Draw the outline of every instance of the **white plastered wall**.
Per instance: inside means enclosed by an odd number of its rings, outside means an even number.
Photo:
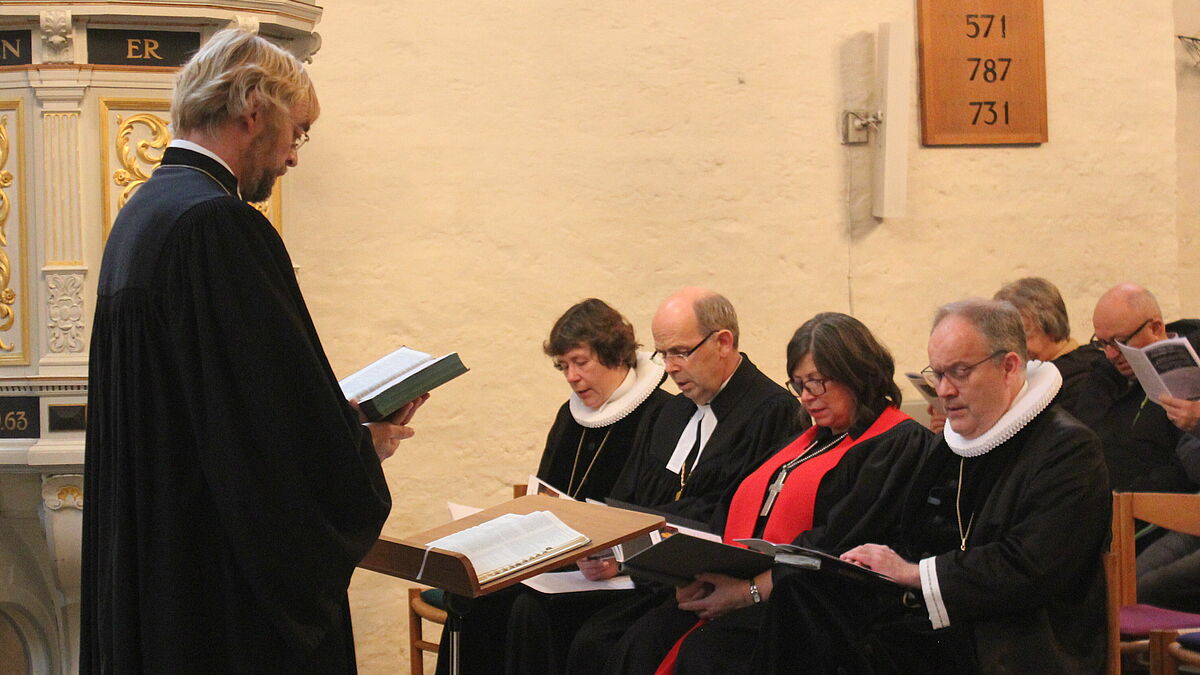
[[[416,421],[417,433],[386,466],[396,503],[385,531],[400,536],[444,520],[447,498],[478,505],[497,503],[536,465],[544,435],[567,390],[539,349],[552,322],[568,305],[590,295],[606,299],[632,319],[644,343],[656,303],[681,285],[704,284],[727,294],[740,311],[743,349],[771,376],[782,378],[783,347],[794,328],[818,310],[853,311],[893,349],[901,369],[921,368],[929,316],[937,304],[969,295],[989,295],[1004,281],[1036,273],[1056,282],[1066,298],[1076,338],[1089,337],[1092,302],[1110,284],[1134,278],[1156,291],[1169,319],[1200,306],[1181,245],[1194,233],[1176,224],[1197,210],[1176,192],[1185,182],[1176,160],[1176,15],[1200,16],[1188,3],[1056,0],[1045,7],[1050,142],[1040,147],[921,148],[913,109],[907,217],[880,222],[869,216],[869,149],[840,145],[836,125],[841,109],[867,105],[877,23],[916,20],[912,0],[624,3],[607,0],[507,3],[328,0],[319,29],[325,41],[312,69],[322,97],[323,115],[288,182],[284,230],[309,303],[335,370],[343,375],[401,342],[438,353],[457,349],[473,372],[438,391]],[[351,586],[360,667],[365,674],[405,670],[404,583],[362,571]]]

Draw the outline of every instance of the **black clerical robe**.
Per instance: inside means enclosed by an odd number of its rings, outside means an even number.
[[[1062,375],[1063,383],[1054,402],[1067,411],[1077,416],[1077,407],[1081,399],[1085,397],[1088,389],[1091,372],[1096,366],[1106,360],[1103,352],[1089,345],[1085,344],[1051,361]]]
[[[679,499],[675,497],[680,488],[680,475],[666,468],[681,436],[697,409],[697,405],[681,393],[664,405],[657,422],[626,465],[613,490],[615,498],[703,522],[708,522],[724,496],[786,441],[809,425],[807,416],[802,417],[795,397],[762,373],[742,353],[742,360],[724,388],[709,403],[718,422],[690,475]]]
[[[354,567],[375,540],[391,506],[388,490],[370,438],[341,393],[311,321],[281,239],[261,214],[238,198],[233,176],[210,157],[171,147],[153,176],[123,208],[109,236],[100,275],[90,358],[83,547],[81,671],[85,673],[353,672],[355,665],[346,590]]]
[[[685,485],[681,498],[675,499],[680,486],[679,475],[665,467],[698,406],[680,393],[665,404],[655,425],[640,442],[613,490],[614,498],[703,522],[709,521],[720,503],[753,470],[809,424],[807,416],[802,417],[796,398],[759,371],[744,353],[741,362],[725,386],[710,403],[718,423]],[[642,586],[603,608],[588,608],[594,613],[574,636],[568,652],[567,671],[575,674],[600,673],[608,656],[626,629],[673,591],[656,585]],[[509,662],[509,672],[522,671],[522,665]]]
[[[868,537],[881,530],[888,517],[899,510],[897,502],[880,500],[881,495],[901,493],[926,453],[932,432],[892,407],[884,419],[877,415],[854,423],[840,447],[847,447],[833,467],[819,469],[818,486],[810,501],[789,502],[777,501],[762,532],[748,531],[748,523],[763,524],[759,515],[765,496],[761,481],[751,490],[753,477],[774,478],[781,454],[789,458],[816,439],[832,439],[829,429],[810,430],[798,437],[799,448],[779,452],[738,487],[732,503],[721,507],[714,519],[714,531],[724,531],[725,542],[752,536],[834,551],[842,540],[853,537]],[[731,672],[749,660],[765,607],[761,604],[750,605],[698,626],[695,613],[679,610],[673,595],[638,620],[623,636],[605,665],[610,673],[653,673],[678,639],[691,631],[679,647],[676,672]],[[793,487],[813,465],[805,461],[790,474],[783,490]],[[791,531],[785,542],[771,532]],[[812,525],[797,534],[798,522]]]
[[[654,423],[662,407],[673,396],[657,387],[644,402],[626,416],[606,427],[588,428],[578,423],[571,414],[569,402],[562,405],[549,432],[537,473],[538,478],[564,491],[581,500],[589,498],[601,500],[609,496],[616,481],[628,459],[638,436]]]
[[[1105,587],[1100,558],[1108,536],[1111,503],[1101,449],[1096,437],[1058,406],[1049,407],[1007,441],[982,456],[960,460],[939,437],[901,496],[880,495],[882,500],[903,504],[892,537],[848,543],[885,543],[910,562],[930,558],[936,571],[935,610],[947,625],[934,627],[921,591],[887,594],[838,577],[780,566],[775,571],[773,592],[759,638],[752,672],[794,672],[798,666],[817,674],[843,668],[848,672],[1101,672],[1105,661]],[[965,552],[959,548],[958,500],[968,533]],[[964,477],[961,493],[957,482],[961,465]]]
[[[1087,381],[1088,386],[1079,396],[1072,412],[1099,436],[1103,444],[1111,485],[1114,490],[1132,491],[1182,492],[1194,490],[1174,452],[1182,432],[1169,420],[1162,406],[1150,401],[1137,380],[1124,377],[1107,361],[1095,363]]]

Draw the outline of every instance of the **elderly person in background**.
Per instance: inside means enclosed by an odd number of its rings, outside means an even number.
[[[1110,500],[1102,452],[1097,437],[1054,402],[1062,379],[1052,363],[1028,361],[1020,315],[1008,302],[969,300],[943,306],[936,314],[928,345],[929,367],[924,371],[949,413],[946,432],[929,447],[916,472],[879,493],[879,502],[896,506],[862,539],[841,557],[892,578],[897,584],[889,588],[818,570],[776,569],[773,595],[749,672],[912,672],[935,673],[1008,672],[1100,673],[1105,661],[1105,587],[1100,557],[1109,534]]]
[[[992,298],[1007,301],[1017,309],[1021,316],[1029,359],[1054,363],[1064,380],[1056,402],[1069,412],[1073,413],[1093,366],[1104,358],[1103,352],[1090,344],[1081,345],[1070,336],[1070,325],[1065,304],[1057,288],[1048,280],[1038,277],[1027,277],[1005,284]]]
[[[898,409],[902,397],[894,381],[894,359],[859,320],[841,313],[821,313],[802,324],[787,346],[787,370],[790,386],[816,425],[790,441],[742,482],[714,520],[714,531],[723,531],[726,544],[749,537],[837,550],[841,539],[856,533],[860,539],[871,537],[861,529],[882,521],[880,514],[897,506],[876,500],[887,484],[905,481],[915,471],[931,433]],[[767,571],[750,580],[706,573],[638,621],[624,636],[607,665],[610,672],[653,673],[670,651],[665,667],[678,663],[680,673],[725,672],[746,662],[772,590],[772,573]]]
[[[549,433],[537,473],[538,478],[578,500],[607,498],[631,451],[635,439],[655,421],[662,405],[673,397],[659,387],[666,377],[662,366],[651,361],[649,353],[639,351],[632,324],[617,311],[600,299],[590,298],[571,306],[555,323],[542,347],[573,392],[561,408]],[[507,628],[514,599],[525,593],[535,601],[525,609],[528,620],[545,626],[547,612],[555,611],[558,621],[580,623],[590,614],[591,602],[611,602],[614,592],[601,591],[545,596],[520,584],[476,600],[463,620],[460,655],[462,673],[487,672],[503,662]],[[593,581],[614,577],[619,567],[612,555],[579,561],[580,572]],[[447,672],[448,634],[444,634],[438,661],[438,672]]]
[[[1098,435],[1104,447],[1111,485],[1114,490],[1176,492],[1193,491],[1197,488],[1188,478],[1175,452],[1182,433],[1169,417],[1173,415],[1181,419],[1180,427],[1188,427],[1182,417],[1185,407],[1169,400],[1158,406],[1149,399],[1117,344],[1142,348],[1182,333],[1196,346],[1196,322],[1185,320],[1165,324],[1158,302],[1149,290],[1139,285],[1125,283],[1112,287],[1098,300],[1093,315],[1094,334],[1092,343],[1102,350],[1107,360],[1094,366],[1084,391],[1072,412]]]

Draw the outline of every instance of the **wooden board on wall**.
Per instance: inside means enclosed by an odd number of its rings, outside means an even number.
[[[926,145],[1028,144],[1048,141],[1043,0],[918,0],[919,41],[921,88],[922,142]]]

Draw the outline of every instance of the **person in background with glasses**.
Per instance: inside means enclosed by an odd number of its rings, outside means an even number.
[[[948,412],[946,433],[934,438],[915,472],[897,475],[879,490],[878,502],[893,505],[867,533],[867,541],[844,541],[843,559],[886,575],[897,583],[893,587],[819,570],[778,567],[754,657],[742,667],[724,672],[899,673],[1099,673],[1105,665],[1105,589],[1101,558],[1110,529],[1110,499],[1101,445],[1093,433],[1054,402],[1062,380],[1053,363],[1028,361],[1020,313],[1007,301],[965,300],[938,309],[929,338],[927,375]]]
[[[1124,283],[1113,287],[1099,298],[1093,314],[1094,333],[1091,344],[1104,352],[1106,360],[1097,363],[1089,375],[1086,388],[1072,412],[1098,434],[1103,444],[1113,490],[1178,492],[1195,490],[1175,452],[1182,432],[1172,423],[1160,402],[1149,401],[1132,369],[1116,345],[1120,343],[1134,347],[1144,347],[1167,338],[1175,332],[1188,333],[1195,346],[1196,322],[1187,321],[1165,324],[1157,301],[1151,292],[1136,284]]]
[[[686,518],[707,523],[724,494],[805,426],[797,401],[787,390],[764,375],[739,348],[739,319],[729,299],[703,288],[685,288],[668,297],[658,309],[651,324],[657,359],[682,392],[666,403],[646,438],[639,442],[612,492],[614,498]],[[567,671],[574,673],[599,672],[614,644],[633,621],[674,593],[670,587],[640,587],[637,595],[601,610],[581,628],[571,645]]]
[[[820,313],[799,326],[786,348],[788,384],[814,422],[814,426],[789,442],[739,484],[730,502],[722,504],[711,523],[728,544],[750,537],[840,552],[842,538],[870,539],[864,528],[879,526],[897,505],[877,501],[886,484],[913,474],[932,434],[898,409],[902,396],[894,381],[894,359],[861,322],[843,313]],[[609,672],[634,673],[662,672],[671,666],[681,673],[734,671],[748,658],[772,591],[773,574],[768,570],[749,580],[717,574],[705,574],[644,616],[624,635],[608,664]]]

